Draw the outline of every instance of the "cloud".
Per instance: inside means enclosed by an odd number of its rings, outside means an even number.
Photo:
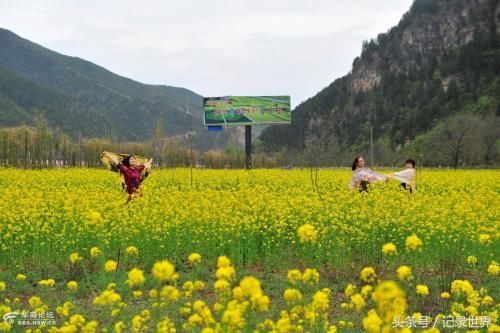
[[[90,0],[82,2],[64,0],[42,1],[12,1],[0,0],[0,21],[2,26],[28,39],[61,53],[87,59],[116,73],[145,83],[175,85],[185,87],[205,96],[235,94],[253,95],[290,94],[294,105],[310,97],[337,78],[348,73],[353,60],[360,52],[362,41],[387,30],[398,22],[403,13],[410,7],[411,0],[308,0],[256,0],[252,1],[234,0],[186,0],[106,1]]]

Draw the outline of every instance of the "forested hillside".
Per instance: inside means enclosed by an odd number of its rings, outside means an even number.
[[[361,55],[354,60],[352,70],[345,76],[336,80],[316,95],[298,106],[293,113],[292,126],[286,127],[273,126],[265,130],[260,137],[263,149],[271,151],[285,151],[293,161],[313,155],[317,162],[328,164],[348,162],[354,154],[369,154],[370,130],[373,136],[375,164],[392,164],[409,155],[415,156],[428,165],[459,165],[492,164],[498,161],[500,98],[500,8],[498,0],[416,0],[397,26],[363,44]]]

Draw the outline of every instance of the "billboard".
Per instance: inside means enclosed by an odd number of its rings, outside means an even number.
[[[290,96],[226,96],[222,97],[204,97],[204,125],[211,126],[232,125],[287,124],[291,124],[291,119]]]

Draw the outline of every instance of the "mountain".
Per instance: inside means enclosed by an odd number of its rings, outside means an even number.
[[[292,126],[272,126],[264,130],[260,137],[263,149],[273,151],[284,150],[288,154],[321,156],[346,163],[356,154],[368,154],[371,132],[373,136],[376,161],[380,163],[394,163],[410,153],[419,155],[427,164],[438,165],[454,159],[454,164],[478,164],[491,162],[491,153],[495,154],[498,162],[498,130],[492,124],[498,125],[500,110],[500,7],[498,0],[415,0],[410,9],[402,18],[397,26],[369,41],[363,43],[361,55],[353,61],[352,70],[295,108],[292,114]],[[459,140],[458,132],[463,131],[467,136],[457,146],[455,140]],[[480,137],[483,128],[494,139]]]
[[[115,74],[97,65],[79,58],[62,55],[22,38],[7,30],[0,28],[0,127],[15,126],[22,124],[33,125],[36,112],[43,112],[48,120],[49,126],[62,129],[72,136],[81,135],[85,137],[111,137],[121,140],[142,140],[152,138],[155,124],[163,124],[162,131],[171,137],[195,132],[194,144],[197,148],[206,149],[223,143],[227,133],[208,134],[201,120],[202,97],[187,89],[168,86],[143,84]]]

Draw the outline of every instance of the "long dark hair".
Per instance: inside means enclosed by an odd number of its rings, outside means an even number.
[[[363,157],[359,155],[360,156],[356,156],[352,164],[352,171],[353,171],[357,168],[359,159]]]
[[[126,167],[130,167],[130,158],[134,156],[135,155],[130,155],[126,156],[124,159],[123,157],[122,164],[125,165]]]

